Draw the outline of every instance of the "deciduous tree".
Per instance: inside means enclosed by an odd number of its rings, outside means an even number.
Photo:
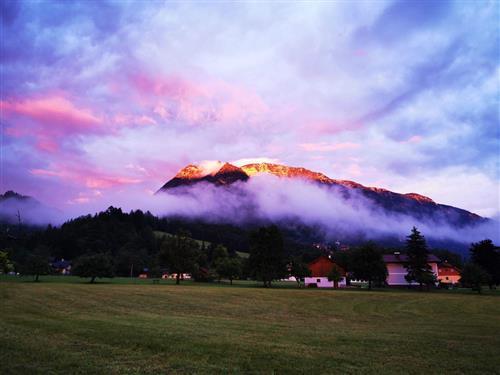
[[[51,270],[48,257],[41,254],[30,254],[27,259],[24,266],[24,273],[28,275],[32,275],[35,282],[39,282],[39,276],[46,275],[50,274]]]
[[[328,279],[329,281],[333,281],[334,285],[334,288],[337,289],[338,287],[339,282],[344,278],[344,276],[340,268],[336,265],[334,265],[332,269],[328,275]]]
[[[368,281],[368,286],[370,290],[372,287],[372,283],[375,282],[379,284],[385,282],[387,275],[387,269],[381,253],[377,248],[375,243],[370,241],[358,248],[356,248],[352,251],[350,263],[351,267],[349,270],[355,279]]]
[[[490,239],[486,239],[477,243],[472,244],[470,249],[471,257],[472,262],[479,266],[489,274],[489,278],[488,282],[490,289],[495,285],[500,284],[500,248],[493,243]]]
[[[8,273],[14,270],[14,266],[12,262],[10,261],[8,252],[4,251],[0,251],[0,273]]]
[[[270,287],[273,280],[283,278],[286,274],[286,264],[285,260],[282,234],[276,226],[273,225],[268,227],[262,227],[250,234],[250,248],[249,265],[254,277],[263,281],[265,287]]]
[[[94,283],[96,278],[112,278],[114,275],[113,269],[113,265],[109,256],[105,254],[97,253],[99,254],[87,255],[82,256],[76,260],[73,268],[72,273],[77,276],[84,278],[90,278],[90,283]]]
[[[175,235],[171,237],[166,237],[160,246],[160,252],[159,257],[161,265],[167,267],[171,273],[176,273],[176,284],[179,284],[181,279],[181,275],[185,273],[193,273],[198,267],[197,262],[199,246],[197,242],[190,238],[190,233],[181,230]]]
[[[241,276],[242,270],[242,264],[240,259],[234,257],[232,258],[227,257],[217,263],[216,271],[219,277],[225,278],[230,280],[231,286],[234,279]]]
[[[310,276],[311,272],[305,262],[303,262],[301,257],[293,257],[290,262],[289,264],[290,268],[290,275],[294,277],[295,277],[297,283],[299,288],[301,287],[301,280],[306,277]]]
[[[465,286],[470,287],[474,290],[477,290],[480,294],[482,289],[482,285],[490,282],[490,276],[487,271],[486,271],[478,265],[470,262],[466,264],[464,268],[462,269],[460,282]]]

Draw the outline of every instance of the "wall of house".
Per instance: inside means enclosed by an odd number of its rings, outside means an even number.
[[[311,284],[315,284],[320,288],[333,288],[334,284],[333,281],[329,281],[327,277],[306,277],[305,280],[305,285],[307,286]],[[345,287],[346,283],[345,278],[343,278],[339,283],[339,287]]]
[[[388,285],[408,285],[408,284],[405,278],[407,274],[407,270],[403,263],[389,263],[385,266],[387,266],[388,276],[386,280]],[[438,268],[437,263],[429,263],[433,272],[437,277],[438,273]],[[417,285],[417,283],[412,283],[413,285]]]
[[[438,279],[441,283],[455,284],[459,283],[460,277],[460,275],[440,275],[439,274]]]

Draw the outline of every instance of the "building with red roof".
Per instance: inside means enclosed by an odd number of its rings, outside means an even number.
[[[316,286],[322,288],[345,287],[346,283],[346,277],[345,279],[346,272],[339,266],[329,257],[325,256],[320,256],[308,264],[308,267],[311,273],[311,276],[305,278],[305,286]],[[343,278],[337,283],[328,280],[328,276],[334,268],[337,268],[340,272]]]
[[[446,261],[438,264],[438,281],[443,284],[458,284],[460,279],[460,269],[452,265]]]

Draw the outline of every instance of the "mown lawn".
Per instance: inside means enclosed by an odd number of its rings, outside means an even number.
[[[115,282],[90,284],[65,282],[0,282],[0,374],[98,373],[103,374],[244,373],[314,374],[329,373],[500,373],[500,297],[496,295],[478,295],[454,293],[423,293],[403,291],[371,292],[367,291],[301,290],[288,288],[222,287],[191,283],[184,285]]]

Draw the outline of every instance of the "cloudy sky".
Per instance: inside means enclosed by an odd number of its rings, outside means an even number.
[[[5,1],[1,2],[1,191],[12,189],[68,211],[84,212],[113,203],[114,199],[150,195],[187,163],[206,160],[266,159],[323,172],[332,178],[347,179],[400,192],[417,192],[446,203],[492,217],[500,212],[499,59],[499,3],[495,1],[441,1],[207,2],[106,2]]]

